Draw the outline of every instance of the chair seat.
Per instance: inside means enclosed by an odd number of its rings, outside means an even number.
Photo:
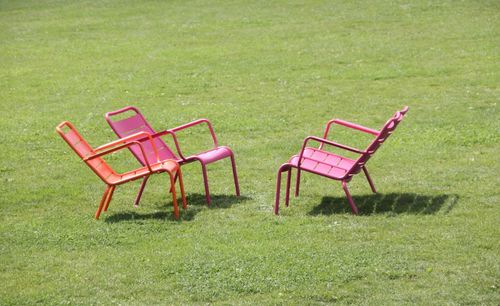
[[[311,172],[334,179],[343,179],[355,163],[354,160],[329,152],[317,149],[317,148],[306,147],[304,150],[303,159],[300,166],[301,170]],[[287,162],[293,166],[297,167],[299,155],[295,155]]]
[[[149,172],[147,165],[136,170],[123,173],[124,174],[112,174],[108,180],[113,184],[119,184],[141,177],[145,174]],[[178,164],[171,160],[166,160],[159,163],[153,164],[151,165],[151,169],[156,173],[163,172],[165,171],[175,173],[178,169]]]
[[[204,164],[208,164],[219,160],[227,157],[231,156],[232,152],[228,147],[222,146],[215,149],[203,152],[186,158],[187,161],[197,160],[201,160]]]

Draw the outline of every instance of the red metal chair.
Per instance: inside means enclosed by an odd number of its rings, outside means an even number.
[[[240,195],[239,185],[234,157],[234,155],[230,148],[223,146],[219,146],[217,139],[211,124],[207,119],[200,119],[174,128],[156,133],[136,107],[129,106],[118,110],[106,113],[105,118],[108,123],[118,137],[123,137],[140,131],[150,133],[158,150],[160,160],[173,159],[177,161],[181,166],[198,160],[201,164],[204,183],[206,200],[209,206],[211,201],[209,189],[206,165],[228,157],[231,159],[233,177],[237,196]],[[182,153],[179,143],[176,136],[176,132],[202,123],[206,123],[210,132],[214,145],[213,149],[186,157]],[[140,163],[144,165],[155,158],[151,148],[146,148],[146,155],[141,155],[138,146],[129,146],[130,150]],[[178,155],[177,157],[172,150],[166,144],[160,136],[171,135],[173,139]],[[145,176],[136,199],[135,205],[138,205],[143,191],[149,177]],[[132,115],[124,119],[114,121],[113,117],[128,112]],[[141,143],[144,145],[145,140]]]
[[[367,171],[366,164],[370,158],[382,144],[393,132],[404,117],[408,109],[407,105],[403,110],[399,111],[385,123],[381,130],[376,130],[342,120],[338,119],[330,120],[327,124],[323,138],[313,136],[309,136],[305,138],[300,154],[292,156],[288,162],[280,166],[277,177],[276,199],[274,213],[279,215],[279,203],[282,172],[287,172],[285,203],[287,207],[289,204],[289,198],[292,167],[297,169],[295,197],[299,195],[300,179],[301,171],[304,171],[320,175],[335,180],[341,181],[343,189],[351,207],[353,214],[357,214],[358,210],[348,190],[347,183],[351,180],[353,176],[363,171],[373,192],[376,193],[375,187]],[[330,129],[333,124],[339,125],[375,136],[374,140],[363,150],[358,149],[334,142],[327,139]],[[357,159],[351,159],[323,150],[324,144],[355,153],[360,155]],[[307,143],[312,140],[320,143],[318,148],[307,147]]]
[[[179,219],[179,212],[176,195],[175,186],[175,177],[179,177],[179,181],[183,204],[183,208],[187,207],[182,178],[182,174],[179,166],[177,162],[173,160],[159,160],[157,150],[150,134],[143,132],[136,133],[101,146],[94,149],[87,143],[70,122],[65,121],[57,126],[56,130],[66,142],[74,151],[101,179],[107,186],[95,215],[98,220],[102,210],[107,211],[110,202],[116,186],[141,178],[147,179],[151,174],[165,172],[170,176],[171,188],[175,218]],[[105,161],[101,156],[132,146],[136,146],[142,156],[146,156],[146,147],[152,148],[156,158],[150,161],[145,159],[145,165],[137,169],[123,173],[116,173]]]

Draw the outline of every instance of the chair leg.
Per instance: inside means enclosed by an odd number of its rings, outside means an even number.
[[[171,186],[174,186],[174,188],[171,188],[173,201],[174,215],[175,219],[178,220],[179,218],[179,210],[176,196],[175,183],[174,175],[172,173],[168,172],[170,178],[170,182]]]
[[[104,205],[104,209],[102,209],[106,212],[108,208],[113,195],[114,191],[116,187],[117,186],[112,186],[109,192],[108,193],[105,204]]]
[[[282,164],[278,170],[276,185],[276,186],[275,206],[274,211],[275,215],[279,215],[279,203],[280,199],[281,183],[282,174],[285,170],[286,171],[288,172],[287,177],[287,189],[286,198],[289,198],[290,181],[291,177],[290,179],[291,168],[289,164]],[[288,207],[288,200],[286,200],[286,204]]]
[[[181,193],[181,194],[183,205],[183,209],[186,209],[187,207],[187,203],[184,188],[182,174],[180,167],[176,174],[176,178],[177,176],[179,180],[179,182]]]
[[[178,176],[177,171],[174,178],[174,181],[176,184]],[[175,187],[173,186],[172,185],[169,191],[171,193],[173,188]]]
[[[368,181],[370,186],[373,193],[377,193],[377,192],[374,185],[372,180],[366,168],[367,167],[362,167],[364,173]]]
[[[300,179],[301,172],[300,169],[297,169],[296,186],[295,193],[295,197],[298,197],[299,195]]]
[[[342,181],[342,186],[346,195],[347,198],[352,210],[352,213],[356,215],[358,214],[358,209],[355,204],[352,198],[348,189],[346,181]]]
[[[201,163],[202,169],[203,178],[204,182],[205,194],[207,203],[207,207],[208,205],[210,208],[211,200],[208,182],[207,171],[206,167],[204,163]]]
[[[290,166],[290,168],[287,172],[286,193],[285,202],[286,207],[290,206],[289,205],[290,187],[291,179],[291,175],[292,169]]]
[[[275,215],[279,215],[279,206],[280,196],[281,178],[282,174],[283,170],[282,171],[283,166],[279,168],[277,175],[276,186],[275,205],[274,211]]]
[[[238,179],[236,167],[234,156],[232,153],[230,157],[231,159],[231,161],[233,176],[235,187],[237,197],[238,196],[240,196],[240,192]]]
[[[99,217],[103,208],[105,202],[107,198],[109,192],[112,187],[111,185],[107,185],[107,186],[101,200],[98,208],[95,214],[95,219],[99,219]]]
[[[136,197],[136,199],[134,205],[136,207],[138,207],[142,196],[143,191],[149,178],[149,175],[144,177],[140,187],[140,189]]]

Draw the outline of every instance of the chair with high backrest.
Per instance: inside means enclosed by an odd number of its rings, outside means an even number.
[[[285,203],[288,207],[289,201],[290,185],[292,168],[297,168],[295,196],[299,196],[300,179],[301,171],[305,171],[332,179],[341,181],[342,186],[352,210],[353,214],[358,214],[358,209],[355,204],[348,189],[347,184],[355,175],[363,171],[373,192],[376,193],[375,187],[366,167],[368,160],[375,154],[377,150],[394,131],[397,126],[401,122],[408,110],[407,105],[403,110],[396,112],[384,125],[379,131],[339,119],[330,120],[327,124],[323,138],[313,136],[309,136],[305,138],[301,151],[296,155],[292,156],[288,162],[280,166],[278,171],[276,193],[275,208],[274,210],[275,214],[279,214],[279,203],[282,172],[287,172]],[[344,145],[327,139],[331,126],[335,124],[342,126],[372,135],[375,137],[369,145],[363,150]],[[355,159],[348,158],[322,149],[326,145],[354,153],[359,156]],[[307,147],[308,141],[315,141],[320,143],[319,148]]]
[[[140,111],[136,107],[128,106],[127,107],[114,111],[105,114],[106,120],[117,136],[122,137],[141,131],[151,134],[154,140],[153,141],[157,149],[160,161],[167,159],[173,159],[177,161],[180,166],[196,161],[200,162],[203,176],[207,205],[210,205],[211,199],[209,189],[206,165],[228,157],[231,161],[233,177],[237,196],[240,195],[236,166],[233,152],[226,146],[219,146],[218,142],[211,123],[206,119],[201,119],[170,129],[159,132],[155,132]],[[204,123],[207,124],[213,143],[213,148],[187,157],[183,155],[177,138],[176,133],[187,128]],[[144,155],[140,154],[139,147],[133,144],[129,149],[141,164],[145,165],[146,161],[150,161],[155,158],[150,144],[145,148],[146,154]],[[166,135],[170,135],[174,142],[178,156],[172,151],[161,137]],[[142,183],[136,199],[135,205],[138,205],[143,191],[149,177],[145,177]],[[148,140],[144,139],[141,143]]]
[[[107,211],[110,202],[116,186],[141,178],[146,178],[155,173],[166,172],[170,177],[171,190],[173,199],[174,215],[176,219],[180,218],[175,189],[175,177],[178,177],[184,209],[187,207],[184,190],[181,171],[179,165],[175,160],[169,159],[159,160],[157,149],[150,134],[143,132],[134,133],[112,142],[93,149],[78,132],[70,122],[66,121],[57,126],[56,130],[64,140],[73,150],[92,170],[107,186],[94,217],[98,220],[102,210]],[[138,155],[146,156],[147,149],[151,149],[154,156],[151,160],[145,159],[145,165],[139,168],[123,173],[118,173],[114,171],[102,157],[103,156],[122,149],[131,147],[136,146]]]

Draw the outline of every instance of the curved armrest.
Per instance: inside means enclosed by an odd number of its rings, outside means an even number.
[[[309,136],[305,138],[299,157],[299,159],[297,165],[298,169],[300,169],[300,165],[302,160],[303,154],[307,144],[310,140],[313,140],[321,143],[322,144],[326,144],[339,148],[352,152],[360,154],[364,154],[367,152],[341,144],[322,138],[321,138],[314,136]]]
[[[376,130],[366,127],[340,119],[333,119],[329,121],[328,121],[323,138],[327,140],[329,132],[332,124],[336,124],[339,125],[359,131],[376,136],[378,136],[380,132]],[[323,143],[321,143],[318,149],[322,149],[323,145]]]
[[[147,167],[150,172],[154,172],[153,171],[149,162],[146,156],[144,147],[143,146],[139,141],[130,141],[117,146],[112,147],[108,147],[107,149],[103,148],[104,146],[99,147],[101,151],[101,152],[91,155],[83,159],[84,161],[88,161],[98,157],[100,157],[125,148],[129,147],[133,145],[138,145],[144,158]]]
[[[170,130],[163,130],[165,131],[158,132],[150,136],[154,137],[152,138],[160,137],[166,135],[171,135],[173,139],[176,149],[178,152],[180,157],[184,160],[185,158],[182,153],[177,138],[176,134]]]
[[[210,132],[213,141],[214,147],[215,148],[219,147],[218,146],[218,142],[214,131],[212,125],[208,119],[202,118],[174,128],[164,131],[165,133],[167,132],[173,136],[175,144],[179,154],[182,159],[185,159],[182,154],[180,148],[180,147],[177,141],[176,132],[179,131],[186,129],[199,124],[206,123]]]
[[[95,152],[99,152],[106,149],[116,146],[123,143],[128,143],[132,141],[138,142],[139,141],[144,139],[149,138],[150,141],[152,145],[153,150],[156,156],[158,162],[160,161],[159,158],[158,149],[157,151],[156,145],[153,139],[152,135],[144,131],[142,131],[119,139],[98,147],[94,149]],[[141,144],[141,150],[143,150],[144,149]]]
[[[343,126],[373,135],[376,136],[379,134],[379,131],[353,123],[339,119],[335,119],[330,121],[329,120],[328,127],[332,124],[342,125]]]

